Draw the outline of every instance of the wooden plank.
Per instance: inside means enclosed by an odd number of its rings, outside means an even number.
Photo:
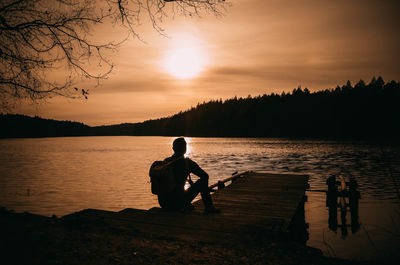
[[[195,210],[189,213],[172,213],[157,209],[152,209],[148,211],[133,209],[128,209],[118,212],[113,212],[97,210],[87,210],[71,215],[62,218],[67,222],[73,222],[74,218],[84,218],[105,224],[111,229],[118,229],[130,233],[134,232],[164,237],[198,241],[231,243],[235,241],[251,240],[255,238],[276,235],[287,232],[290,223],[298,207],[301,202],[307,186],[308,176],[304,175],[279,174],[247,172],[242,174],[233,183],[221,190],[216,191],[213,195],[214,202],[223,212],[215,215],[203,215],[204,206],[201,200],[194,202]],[[232,176],[227,181],[231,180],[236,176]]]
[[[251,235],[252,230],[254,232],[260,229],[264,229],[271,230],[271,234],[278,225],[280,220],[276,221],[276,219],[262,224],[256,223],[244,223],[241,225],[236,225],[232,222],[227,226],[227,219],[221,220],[220,219],[219,226],[215,226],[216,222],[216,218],[210,218],[204,222],[204,218],[201,222],[192,222],[197,219],[193,217],[190,223],[183,224],[181,219],[174,218],[174,222],[168,222],[171,220],[161,220],[157,218],[152,220],[148,218],[150,216],[141,212],[132,214],[137,218],[122,218],[111,212],[92,211],[85,213],[79,215],[79,221],[86,217],[95,220],[101,220],[103,226],[106,225],[111,229],[116,229],[122,231],[132,231],[133,227],[135,228],[135,233],[154,235],[173,238],[177,238],[190,241],[216,242],[225,243],[233,239],[242,240],[244,235],[249,238],[251,236],[258,236],[256,235]],[[144,218],[142,221],[140,217]]]

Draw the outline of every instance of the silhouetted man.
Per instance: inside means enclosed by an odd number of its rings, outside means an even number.
[[[205,213],[219,213],[220,211],[214,207],[212,201],[208,186],[208,182],[209,176],[204,170],[200,168],[198,164],[190,159],[184,157],[186,150],[186,143],[185,138],[181,137],[174,140],[173,145],[174,154],[170,157],[165,159],[166,162],[177,160],[172,164],[176,184],[175,188],[170,192],[157,195],[159,203],[162,208],[173,211],[190,210],[194,207],[191,204],[192,200],[200,193],[205,207]],[[200,179],[191,185],[191,187],[186,190],[184,188],[185,184],[190,173],[197,175]]]

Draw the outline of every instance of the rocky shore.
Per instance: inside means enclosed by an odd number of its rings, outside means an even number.
[[[130,230],[109,227],[99,222],[92,222],[86,219],[73,221],[63,218],[47,217],[25,213],[14,213],[1,208],[0,212],[1,256],[4,264],[95,264],[99,265],[106,264],[362,264],[352,261],[324,257],[319,250],[289,240],[270,242],[250,242],[230,244],[213,244],[197,242],[191,242],[169,238],[145,235],[134,227]]]

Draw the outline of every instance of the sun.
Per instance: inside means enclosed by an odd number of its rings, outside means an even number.
[[[176,78],[181,79],[189,79],[193,78],[197,76],[204,70],[205,62],[205,55],[204,51],[200,46],[195,43],[186,41],[181,43],[175,43],[174,47],[166,52],[163,64],[165,71]]]

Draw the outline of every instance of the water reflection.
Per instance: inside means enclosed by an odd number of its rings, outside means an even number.
[[[350,225],[353,235],[358,231],[360,227],[359,218],[359,200],[361,197],[360,193],[357,189],[358,185],[356,180],[354,178],[350,178],[349,182],[346,182],[342,174],[339,176],[339,180],[336,179],[336,175],[332,175],[327,179],[326,183],[328,186],[328,190],[326,196],[326,205],[329,210],[328,226],[331,231],[337,232],[337,228],[340,227],[341,231],[342,239],[346,238],[348,234],[348,228]],[[349,226],[347,223],[347,213],[348,209],[350,210],[351,223]],[[337,218],[338,207],[340,210],[340,214],[341,224],[338,224],[338,216]]]
[[[339,176],[335,178],[329,178],[326,184],[330,182],[334,184],[329,188],[329,192],[316,192],[308,191],[307,195],[309,198],[306,204],[306,220],[309,225],[309,238],[307,245],[321,249],[325,255],[332,257],[339,257],[348,259],[365,260],[373,261],[377,264],[397,264],[400,259],[400,252],[397,250],[400,243],[399,223],[400,225],[400,208],[399,204],[383,201],[364,200],[364,195],[368,190],[357,187],[357,183],[353,182],[351,178],[346,179],[346,183],[347,191],[341,192],[342,186]],[[363,199],[361,200],[360,192],[362,193]]]
[[[192,154],[192,139],[189,137],[185,137],[185,139],[187,143],[185,157],[190,157]]]
[[[0,204],[17,211],[26,211],[48,215],[62,215],[87,208],[99,208],[107,210],[121,210],[128,207],[143,209],[148,209],[158,204],[149,191],[148,169],[153,161],[163,159],[170,155],[173,137],[67,137],[63,138],[17,139],[0,139]],[[222,138],[188,138],[188,156],[198,162],[210,175],[210,184],[230,176],[233,172],[250,170],[282,173],[293,172],[310,174],[310,185],[315,189],[325,189],[327,176],[341,172],[356,179],[363,194],[363,201],[398,201],[396,187],[400,178],[400,149],[398,144],[309,140]],[[31,196],[25,196],[27,188]]]
[[[308,223],[306,222],[305,211],[305,203],[307,200],[307,196],[304,196],[302,201],[300,203],[294,215],[290,224],[289,229],[290,234],[295,241],[306,244],[309,238]]]
[[[347,258],[374,257],[379,253],[400,258],[399,246],[400,214],[398,191],[400,184],[400,145],[396,143],[379,143],[309,140],[272,139],[216,138],[186,138],[188,142],[188,156],[198,162],[210,175],[210,183],[216,183],[236,171],[255,170],[281,173],[296,172],[310,175],[309,183],[313,189],[326,189],[326,180],[328,176],[341,173],[356,180],[363,197],[359,204],[359,218],[357,218],[358,208],[353,206],[353,211],[347,207],[344,216],[337,206],[328,213],[325,194],[307,192],[308,198],[306,205],[306,221],[310,224],[308,245],[322,249],[328,256],[325,245],[329,243],[336,252],[330,255]],[[151,195],[148,171],[152,162],[170,156],[173,137],[125,137],[79,137],[24,139],[0,139],[0,205],[19,212],[26,211],[50,216],[54,214],[60,216],[88,208],[94,208],[117,211],[127,208],[148,209],[158,205],[156,198]],[[353,225],[354,235],[347,232],[352,225],[362,222],[362,226]],[[346,240],[342,240],[342,230],[345,226],[344,232]],[[379,252],[369,241],[371,237]],[[389,234],[386,230],[398,232]],[[327,226],[327,219],[332,221]]]

